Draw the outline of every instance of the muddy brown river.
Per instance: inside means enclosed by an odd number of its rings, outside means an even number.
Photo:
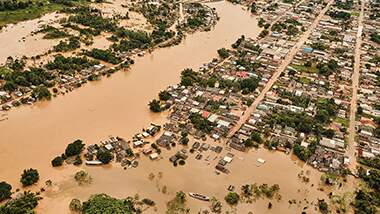
[[[210,32],[202,32],[191,34],[180,44],[173,47],[156,50],[152,53],[137,59],[130,71],[117,73],[98,82],[88,84],[68,94],[55,98],[48,102],[42,102],[32,106],[25,106],[11,110],[1,117],[9,119],[0,122],[0,179],[11,183],[15,189],[20,187],[19,177],[23,169],[32,167],[39,170],[41,176],[40,187],[48,178],[54,182],[54,187],[43,194],[44,198],[37,209],[38,213],[69,213],[68,204],[72,198],[87,199],[91,194],[104,192],[115,197],[124,197],[136,194],[153,199],[157,205],[156,210],[150,208],[146,213],[164,213],[167,202],[180,190],[197,192],[216,197],[223,201],[229,184],[240,186],[247,183],[258,183],[279,184],[283,198],[280,202],[275,202],[270,212],[267,208],[268,201],[260,200],[252,204],[245,204],[237,207],[237,213],[246,213],[251,210],[257,213],[291,213],[300,212],[305,206],[309,206],[308,210],[314,212],[314,206],[308,204],[303,199],[308,197],[315,201],[325,196],[316,187],[321,174],[305,166],[300,166],[288,156],[281,153],[273,153],[263,150],[239,153],[232,163],[230,175],[215,175],[212,161],[216,155],[210,153],[210,161],[196,161],[192,156],[184,167],[174,168],[167,159],[156,161],[151,161],[143,157],[138,168],[123,170],[117,165],[105,167],[66,166],[61,169],[53,169],[50,162],[52,158],[62,153],[67,144],[78,138],[89,144],[93,144],[111,135],[129,138],[151,122],[161,123],[165,118],[165,114],[151,114],[147,106],[148,102],[167,86],[178,83],[181,70],[188,67],[197,68],[217,55],[216,52],[219,48],[228,47],[240,36],[256,37],[260,31],[256,18],[239,6],[224,2],[209,3],[217,10],[220,20]],[[86,186],[78,186],[73,179],[73,174],[81,168],[85,168],[93,178],[93,184]],[[208,207],[207,203],[188,198],[188,205],[191,209],[191,213],[197,213],[201,208]],[[296,175],[302,170],[310,170],[311,181],[307,184],[300,182]],[[162,171],[162,178],[151,181],[147,178],[150,172],[157,174]],[[263,158],[268,162],[259,168],[255,164],[257,158]],[[295,198],[300,204],[290,206],[287,201]],[[161,190],[166,184],[168,192],[164,195]],[[164,158],[175,151],[164,152]],[[223,210],[234,210],[225,204]]]

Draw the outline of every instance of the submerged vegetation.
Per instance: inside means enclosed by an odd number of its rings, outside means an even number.
[[[6,204],[0,205],[0,213],[5,214],[29,214],[36,213],[32,210],[38,205],[38,201],[42,198],[38,197],[35,193],[28,192],[24,192],[21,196],[10,200],[5,203]]]

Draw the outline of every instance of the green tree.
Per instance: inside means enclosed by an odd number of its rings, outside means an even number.
[[[12,194],[11,189],[12,191],[12,186],[9,184],[3,181],[4,182],[0,182],[0,202],[6,199],[10,198],[11,194]]]
[[[18,88],[16,84],[12,81],[6,81],[6,82],[3,86],[3,88],[5,91],[12,92],[16,90]]]
[[[230,205],[237,205],[240,199],[240,197],[237,193],[233,192],[229,192],[225,197],[225,201]]]
[[[227,49],[223,48],[222,48],[217,51],[220,57],[224,59],[228,57],[229,57],[230,54],[229,53]]]
[[[153,112],[160,112],[161,110],[160,102],[158,100],[154,99],[149,103],[149,109]]]
[[[0,213],[3,214],[31,214],[36,213],[32,210],[38,205],[38,200],[40,200],[40,198],[36,196],[36,194],[28,192],[24,192],[21,196],[11,200],[4,204],[5,205],[0,206]]]
[[[84,143],[83,145],[83,141],[78,139],[79,140],[76,140],[72,143],[68,144],[68,145],[65,150],[65,154],[67,157],[76,156],[74,155],[79,155],[82,151],[85,145]]]
[[[318,200],[318,205],[320,212],[324,214],[328,213],[328,204],[323,200]]]
[[[113,198],[105,194],[98,194],[92,196],[86,201],[83,202],[82,209],[82,213],[89,214],[93,214],[108,213],[106,214],[117,213],[130,214],[137,213],[137,209],[135,208],[135,204],[134,200],[130,197],[126,199],[119,199]]]
[[[22,186],[29,186],[36,183],[39,179],[39,174],[37,170],[31,168],[27,170],[24,170],[21,176],[20,182],[24,185]]]
[[[58,156],[54,158],[51,162],[52,166],[55,167],[62,166],[62,165],[64,161],[64,159],[60,156]]]
[[[32,96],[39,100],[42,100],[47,99],[47,100],[51,99],[51,93],[47,87],[45,86],[39,86],[35,88],[34,88],[32,92]]]
[[[107,150],[99,150],[97,154],[97,159],[100,161],[104,164],[106,164],[110,163],[110,162],[113,158],[113,156],[111,152]]]
[[[168,92],[164,90],[165,91],[161,91],[159,94],[159,99],[163,101],[166,101],[170,99],[171,98],[171,94]]]

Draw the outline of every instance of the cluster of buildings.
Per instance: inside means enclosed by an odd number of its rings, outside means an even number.
[[[357,122],[358,138],[357,138],[359,145],[358,155],[367,158],[372,158],[378,156],[380,152],[380,72],[380,17],[377,15],[380,7],[380,5],[374,1],[370,1],[367,3],[368,7],[364,14],[363,28],[359,30],[363,30],[363,36],[361,48],[361,52],[360,79],[358,91],[358,101]],[[376,34],[378,39],[376,41]]]
[[[292,148],[296,146],[301,155],[308,163],[322,171],[335,171],[346,167],[349,162],[349,157],[345,156],[345,152],[347,141],[347,133],[351,96],[351,78],[353,71],[356,37],[358,29],[358,16],[351,16],[347,19],[335,15],[336,11],[342,10],[334,3],[325,14],[302,47],[298,51],[286,69],[249,118],[230,141],[232,147],[244,151],[247,140],[252,140],[252,133],[259,133],[265,140],[266,146],[287,152]],[[350,14],[358,13],[360,9],[358,3],[352,3],[351,9],[345,11]],[[296,15],[292,14],[293,20],[310,25],[312,20],[302,20],[306,17],[295,19]],[[304,12],[304,4],[309,5],[307,1],[298,6],[302,8],[301,17]],[[277,32],[273,32],[270,37],[278,36]],[[290,44],[287,40],[284,44]],[[297,7],[294,11],[299,11]]]

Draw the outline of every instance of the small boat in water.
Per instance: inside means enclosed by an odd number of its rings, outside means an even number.
[[[194,193],[190,192],[189,195],[189,196],[197,199],[199,200],[208,201],[211,199],[207,196],[201,195],[202,194]]]

